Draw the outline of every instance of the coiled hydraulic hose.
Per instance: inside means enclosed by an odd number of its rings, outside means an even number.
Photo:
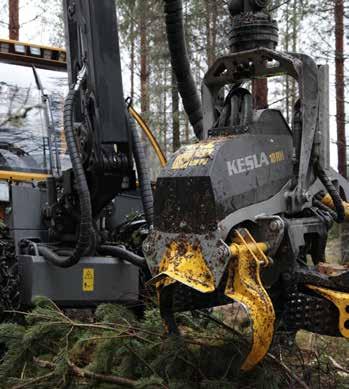
[[[38,247],[39,253],[49,262],[58,267],[67,268],[73,266],[79,262],[80,258],[84,255],[86,250],[89,248],[93,229],[93,222],[91,201],[90,194],[84,170],[77,145],[74,132],[73,123],[73,117],[74,101],[86,76],[86,67],[84,66],[81,70],[78,75],[76,84],[69,92],[64,104],[64,130],[69,153],[72,165],[79,200],[80,212],[80,222],[79,235],[77,243],[73,253],[68,257],[59,256],[47,247],[43,246]]]
[[[171,58],[171,64],[177,80],[178,90],[182,99],[183,105],[190,122],[193,127],[195,134],[198,139],[202,139],[203,135],[203,115],[201,102],[190,67],[185,37],[183,18],[183,9],[182,0],[164,0],[164,8],[166,19],[166,24],[167,36]]]
[[[133,148],[133,152],[136,164],[137,171],[138,175],[138,179],[140,184],[141,196],[145,217],[146,220],[150,228],[152,228],[153,222],[153,192],[152,192],[150,175],[146,158],[144,150],[143,144],[137,130],[135,122],[133,118],[129,116],[129,122],[132,138]]]
[[[338,191],[332,182],[319,162],[315,165],[316,169],[316,172],[318,177],[327,190],[332,199],[336,212],[337,216],[336,221],[338,223],[343,223],[345,219],[345,211],[344,207],[343,202]]]
[[[144,268],[147,266],[144,258],[126,249],[125,247],[119,246],[102,245],[98,249],[99,252],[103,255],[109,255],[113,257],[115,257],[122,260],[125,260],[138,267]]]

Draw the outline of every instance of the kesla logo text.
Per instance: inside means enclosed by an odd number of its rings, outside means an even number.
[[[276,163],[281,162],[285,160],[284,151],[279,151],[270,154],[269,156],[263,152],[257,156],[257,154],[248,156],[230,161],[227,162],[227,166],[229,175],[230,176],[243,173],[249,171]]]

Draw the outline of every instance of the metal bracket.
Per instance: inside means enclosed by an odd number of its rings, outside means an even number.
[[[268,255],[272,257],[275,255],[283,239],[285,231],[285,223],[283,219],[279,216],[258,216],[256,219],[257,224],[261,227],[262,233],[264,240],[268,245]]]

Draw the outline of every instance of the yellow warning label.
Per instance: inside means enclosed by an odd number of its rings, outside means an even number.
[[[92,268],[84,268],[83,271],[83,291],[86,292],[93,292],[94,290],[94,269]]]
[[[190,167],[206,165],[210,160],[215,151],[215,145],[222,141],[213,141],[203,144],[201,143],[185,146],[182,151],[182,153],[177,156],[172,165],[172,170],[186,169],[186,168]]]

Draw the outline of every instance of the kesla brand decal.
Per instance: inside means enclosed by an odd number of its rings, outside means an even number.
[[[264,152],[257,154],[251,155],[241,158],[236,159],[232,161],[227,161],[227,165],[229,176],[239,174],[273,164],[281,162],[285,160],[285,156],[283,151],[272,152],[269,156]]]

